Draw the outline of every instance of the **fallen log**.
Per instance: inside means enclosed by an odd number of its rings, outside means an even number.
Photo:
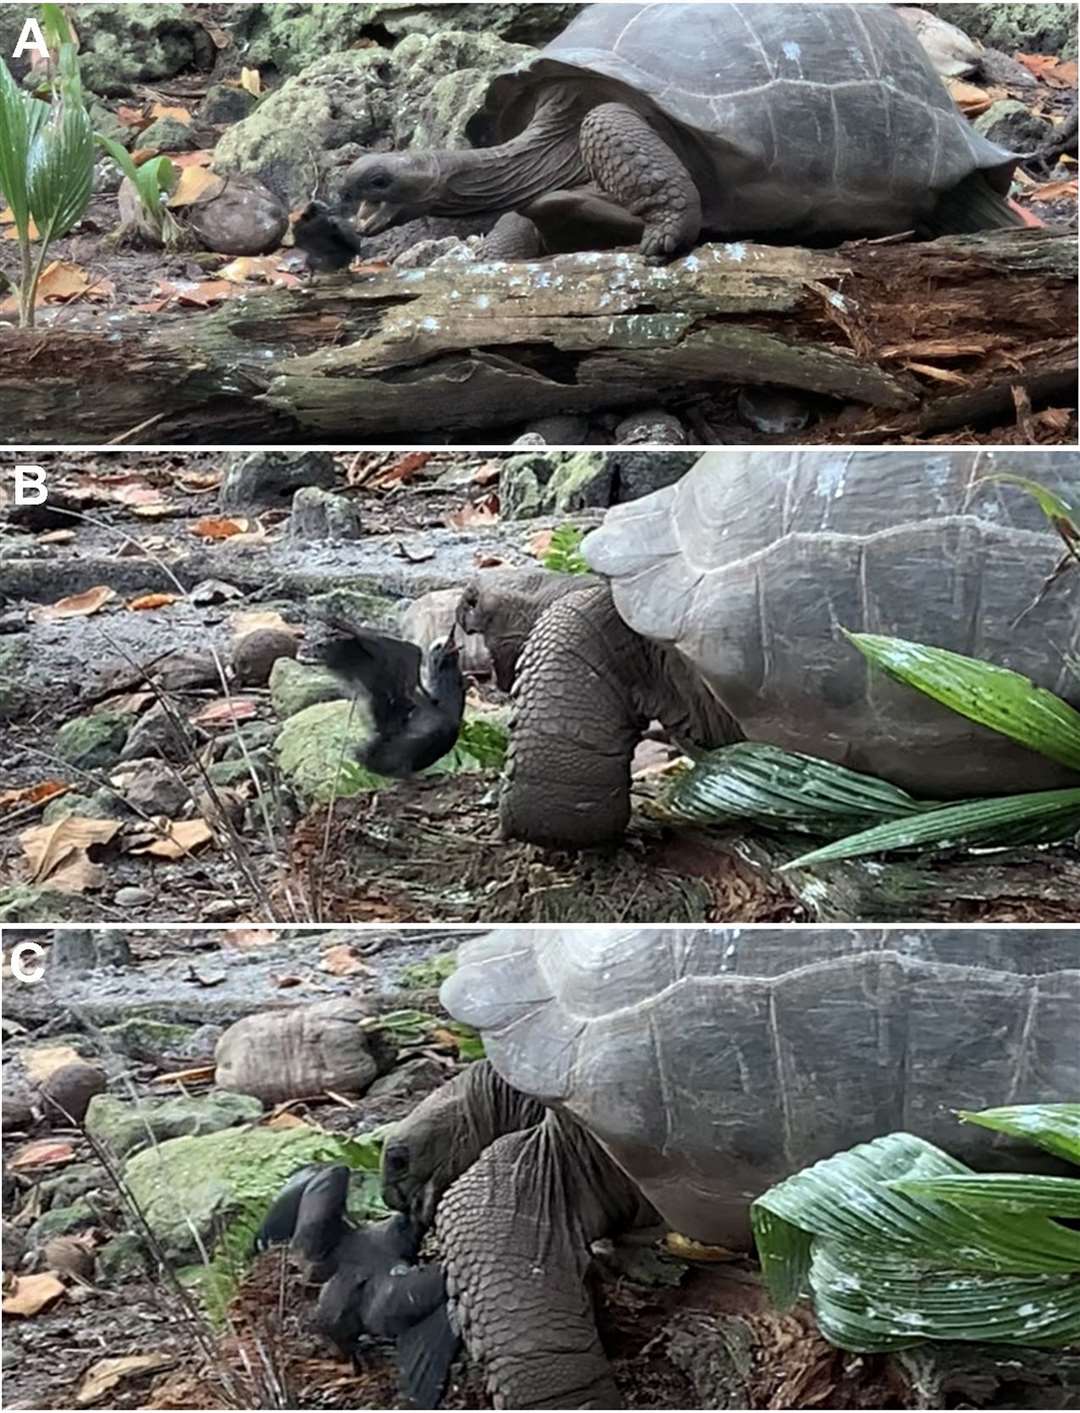
[[[961,427],[1015,422],[1015,405],[1074,405],[1077,377],[1077,239],[1054,231],[1021,229],[917,243],[853,243],[828,252],[737,243],[710,245],[659,269],[628,252],[584,253],[528,264],[485,263],[426,270],[375,269],[328,280],[300,290],[255,289],[208,311],[144,314],[65,309],[63,321],[34,331],[0,330],[0,398],[6,444],[340,442],[483,440],[492,429],[508,435],[534,417],[645,405],[698,403],[730,386],[774,384],[822,397],[822,416],[808,440],[838,442],[923,438]]]

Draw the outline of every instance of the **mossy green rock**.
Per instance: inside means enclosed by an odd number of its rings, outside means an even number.
[[[16,885],[0,889],[0,926],[18,924],[97,921],[101,917],[97,907],[88,900],[76,894],[68,894],[52,888],[41,888],[30,885]]]
[[[198,1028],[193,1025],[173,1024],[144,1017],[132,1017],[120,1023],[105,1027],[103,1033],[112,1047],[119,1052],[132,1057],[144,1055],[157,1056],[181,1049]]]
[[[74,792],[65,794],[49,802],[42,813],[42,823],[49,825],[69,817],[78,817],[96,819],[119,819],[129,812],[119,798],[107,789],[103,788],[88,796]]]
[[[103,1169],[96,1163],[72,1164],[56,1177],[45,1179],[40,1185],[43,1192],[48,1194],[52,1207],[63,1207],[73,1204],[90,1193],[107,1185],[108,1180]]]
[[[1049,54],[1070,60],[1077,56],[1077,6],[1073,3],[985,3],[944,5],[937,10],[942,17],[976,39],[1011,56],[1018,52]]]
[[[333,798],[353,795],[383,783],[355,764],[355,751],[371,741],[373,726],[365,707],[357,701],[325,701],[309,706],[290,716],[277,738],[276,747],[280,770],[296,796],[305,804],[325,802]]]
[[[171,78],[189,69],[210,69],[214,55],[212,40],[183,3],[157,3],[153,4],[85,4],[72,7],[72,16],[80,41],[79,66],[84,87],[102,96],[130,94],[134,85]]]
[[[94,1225],[98,1219],[95,1211],[88,1201],[80,1198],[69,1205],[53,1207],[39,1218],[29,1229],[27,1237],[29,1246],[39,1246],[51,1238],[79,1231]]]
[[[574,455],[557,467],[546,488],[544,495],[544,509],[549,513],[560,515],[590,508],[602,508],[611,505],[612,470],[606,456],[602,453],[581,452]]]
[[[325,668],[301,663],[292,658],[282,657],[274,662],[269,679],[271,702],[275,712],[283,722],[316,704],[341,700],[345,689],[341,680]]]
[[[316,595],[309,600],[308,609],[313,617],[329,621],[334,618],[355,624],[378,628],[393,628],[397,625],[400,605],[398,601],[364,588],[346,586],[337,587]]]
[[[306,1126],[282,1130],[251,1128],[173,1139],[134,1155],[125,1165],[124,1177],[149,1226],[169,1259],[179,1264],[200,1260],[199,1240],[209,1252],[232,1221],[262,1211],[286,1180],[302,1165],[316,1161],[340,1161],[340,1147],[331,1135]]]
[[[140,147],[151,148],[163,153],[182,152],[194,150],[198,145],[191,127],[177,119],[167,117],[156,120],[140,133]]]
[[[108,712],[102,712],[91,715],[74,718],[61,727],[56,738],[56,754],[68,764],[83,769],[97,769],[110,767],[118,762],[127,739],[132,721],[130,715]]]
[[[86,1113],[85,1126],[88,1134],[99,1142],[107,1144],[120,1158],[145,1148],[152,1143],[160,1144],[184,1135],[206,1135],[254,1120],[262,1114],[262,1104],[251,1096],[230,1093],[222,1091],[196,1097],[171,1098],[159,1101],[144,1100],[135,1103],[107,1095],[95,1095]]]

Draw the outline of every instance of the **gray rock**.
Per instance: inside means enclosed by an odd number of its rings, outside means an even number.
[[[121,754],[122,760],[140,760],[147,757],[156,757],[175,762],[186,762],[194,755],[197,741],[196,733],[176,710],[170,711],[166,703],[158,701],[139,718],[131,729]]]
[[[508,458],[501,470],[499,481],[500,508],[503,518],[508,520],[533,518],[541,514],[544,504],[544,493],[559,462],[558,456],[542,452],[528,452]]]
[[[554,472],[544,494],[544,510],[557,516],[592,508],[610,507],[613,487],[613,468],[608,457],[602,453],[579,452],[563,461]]]
[[[191,801],[191,792],[174,771],[161,761],[151,759],[140,763],[139,768],[124,788],[124,797],[128,805],[136,811],[154,816],[163,815],[172,818],[179,816]]]
[[[40,1185],[43,1192],[48,1196],[49,1206],[68,1206],[104,1187],[108,1179],[99,1164],[87,1162],[70,1165],[54,1178],[44,1180]]]
[[[303,541],[348,541],[362,538],[363,530],[359,511],[352,501],[341,495],[325,491],[315,486],[304,486],[295,493],[288,525],[288,534],[291,539]]]
[[[258,451],[229,458],[219,497],[221,510],[237,511],[289,505],[297,489],[306,486],[317,486],[328,490],[337,481],[338,469],[331,453],[318,451],[300,452]],[[292,129],[293,142],[297,129],[295,124]]]
[[[177,1055],[195,1032],[193,1026],[159,1021],[146,1017],[132,1017],[119,1023],[104,1027],[102,1033],[107,1039],[112,1050],[135,1059],[157,1062],[171,1056]]]
[[[651,493],[677,481],[700,459],[700,451],[650,453],[620,449],[609,454],[620,501],[630,501]]]
[[[736,410],[742,422],[764,435],[779,436],[792,434],[805,428],[811,420],[812,408],[807,396],[796,391],[764,386],[748,386],[740,389],[736,403]]]
[[[190,126],[176,119],[169,117],[158,118],[139,134],[139,145],[143,148],[151,148],[163,153],[193,151],[200,145]]]
[[[62,726],[56,736],[55,753],[68,764],[84,770],[91,770],[112,767],[120,758],[132,726],[132,719],[129,715],[104,711],[95,714],[73,718]]]
[[[98,1095],[91,1101],[85,1123],[87,1133],[97,1141],[106,1144],[120,1158],[130,1156],[151,1145],[159,1145],[171,1139],[186,1135],[205,1135],[258,1119],[262,1113],[263,1105],[247,1094],[213,1091],[205,1095],[133,1102],[106,1095]]]
[[[34,1093],[24,1073],[11,1062],[4,1064],[0,1086],[3,1101],[0,1107],[0,1122],[4,1131],[28,1128],[34,1121]]]
[[[61,919],[68,923],[98,920],[99,914],[97,906],[85,898],[51,888],[26,885],[16,885],[0,889],[0,926],[17,924],[54,923]]]
[[[191,70],[210,70],[214,57],[213,45],[204,28],[189,14],[186,6],[179,3],[159,3],[151,5],[80,4],[76,18],[80,43],[79,64],[83,86],[102,96],[131,94],[134,84],[156,83]]]
[[[282,198],[268,185],[250,174],[229,173],[223,190],[183,209],[180,214],[182,220],[204,249],[234,256],[248,256],[265,254],[278,248],[288,227],[288,208]]]
[[[51,978],[58,978],[64,974],[80,974],[112,967],[128,967],[132,961],[129,943],[125,934],[115,929],[68,929],[55,931],[48,951],[47,972]]]
[[[392,628],[397,621],[399,610],[399,602],[381,595],[347,588],[339,588],[317,595],[307,603],[310,616],[320,621],[332,623],[335,627],[349,625],[359,628],[367,626],[381,628]]]
[[[1014,99],[1000,99],[992,104],[990,108],[975,119],[973,125],[975,130],[990,140],[1011,151],[1025,153],[1034,152],[1044,145],[1054,132],[1053,125],[1030,111],[1025,104]]]
[[[236,123],[249,115],[257,100],[254,95],[244,89],[228,84],[214,84],[209,87],[199,109],[199,120],[212,126],[219,126]]]
[[[441,1085],[447,1078],[447,1070],[436,1060],[424,1055],[398,1065],[388,1073],[378,1078],[368,1087],[367,1094],[370,1098],[409,1095],[423,1096]]]

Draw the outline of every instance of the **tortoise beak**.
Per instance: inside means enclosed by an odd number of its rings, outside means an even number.
[[[354,223],[360,234],[369,236],[379,234],[392,226],[396,221],[401,208],[387,203],[362,201],[357,209]]]

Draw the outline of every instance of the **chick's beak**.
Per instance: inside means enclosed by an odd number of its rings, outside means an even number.
[[[394,223],[400,208],[388,203],[362,201],[357,209],[354,223],[358,231],[364,235],[376,235],[387,229]]]

